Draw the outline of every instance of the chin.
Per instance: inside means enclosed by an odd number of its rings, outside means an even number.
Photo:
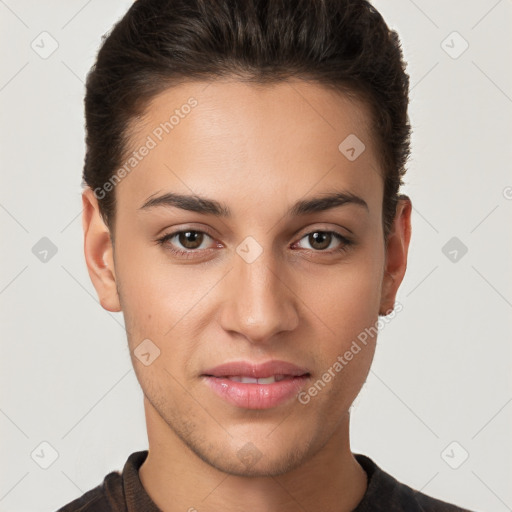
[[[253,459],[241,454],[243,448],[227,456],[225,452],[217,454],[213,457],[202,454],[198,454],[202,460],[220,471],[233,476],[246,477],[275,477],[289,472],[300,466],[303,462],[305,455],[304,453],[295,451],[286,453],[277,454],[274,452],[271,458],[261,452]]]

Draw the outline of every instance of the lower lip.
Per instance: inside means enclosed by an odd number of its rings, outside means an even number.
[[[226,378],[219,378],[208,376],[204,376],[205,381],[215,393],[228,402],[238,407],[248,409],[267,409],[275,407],[282,404],[297,394],[309,378],[308,376],[295,377],[268,384],[246,383],[242,383],[230,380]]]

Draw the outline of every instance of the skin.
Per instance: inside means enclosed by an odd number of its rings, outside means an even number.
[[[406,268],[410,234],[411,200],[400,200],[386,249],[382,226],[383,184],[368,111],[363,104],[316,84],[295,80],[260,86],[233,80],[187,83],[165,91],[153,100],[132,131],[133,150],[140,147],[153,130],[192,95],[199,103],[116,187],[115,247],[100,215],[97,200],[89,188],[82,194],[85,259],[102,307],[111,312],[123,311],[133,365],[143,392],[150,454],[138,472],[144,487],[157,506],[165,511],[232,511],[247,510],[272,511],[352,511],[362,499],[367,487],[366,474],[351,453],[349,431],[350,407],[367,378],[375,350],[375,337],[304,406],[295,398],[268,410],[248,410],[229,404],[212,392],[200,376],[205,369],[228,361],[247,360],[258,363],[275,358],[308,368],[313,383],[347,351],[360,332],[375,325],[380,315],[391,311]],[[195,194],[222,202],[233,212],[230,219],[163,206],[140,210],[150,196],[167,192]],[[366,200],[368,210],[353,203],[303,216],[287,217],[286,212],[295,201],[343,189]],[[195,246],[175,237],[162,246],[154,240],[179,229],[210,230]],[[367,147],[355,161],[349,161],[337,147],[350,134],[355,134]],[[149,339],[160,349],[160,355],[147,367],[133,354],[143,339]],[[236,253],[237,246],[251,235],[264,251],[250,264]],[[334,250],[345,245],[334,237],[323,246],[306,235],[316,231],[335,231],[355,242],[343,251]],[[186,259],[171,253],[169,248],[195,251],[195,258]],[[243,463],[238,451],[245,446],[257,462]]]

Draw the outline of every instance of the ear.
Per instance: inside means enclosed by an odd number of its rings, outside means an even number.
[[[401,195],[398,202],[395,217],[389,235],[386,253],[384,274],[381,291],[381,299],[379,315],[388,315],[394,308],[397,291],[404,277],[407,266],[407,260],[409,245],[411,234],[411,217],[412,203],[409,197],[405,195]]]
[[[122,311],[117,291],[112,244],[109,230],[101,216],[97,200],[91,188],[87,187],[82,194],[83,211],[82,218],[82,223],[84,234],[84,252],[89,275],[97,293],[101,306],[108,311],[115,312]]]

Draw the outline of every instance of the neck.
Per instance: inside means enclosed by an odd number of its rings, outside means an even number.
[[[351,512],[362,499],[367,487],[367,475],[351,453],[349,439],[349,412],[345,415],[336,432],[322,449],[294,470],[280,475],[254,477],[231,475],[217,469],[204,461],[188,448],[163,420],[145,398],[146,417],[148,428],[149,453],[138,472],[143,486],[158,508],[166,512],[203,511],[222,510],[226,512],[233,512],[250,508],[254,510],[288,512],[306,511],[338,512]]]

